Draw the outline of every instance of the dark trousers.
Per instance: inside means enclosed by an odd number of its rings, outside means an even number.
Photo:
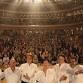
[[[27,82],[21,81],[21,83],[29,83]]]

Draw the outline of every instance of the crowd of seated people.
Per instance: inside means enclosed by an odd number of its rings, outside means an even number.
[[[65,42],[59,40],[59,41],[56,40],[53,34],[49,32],[41,34],[37,33],[39,34],[30,32],[25,33],[27,32],[22,30],[21,31],[17,30],[17,31],[10,30],[6,31],[8,30],[3,30],[1,34],[0,35],[0,65],[4,65],[5,68],[8,67],[8,64],[11,57],[13,56],[15,57],[17,61],[17,65],[19,65],[25,62],[26,62],[26,56],[25,56],[27,52],[31,52],[34,56],[34,62],[37,63],[42,63],[43,59],[47,58],[48,56],[49,61],[54,64],[55,62],[56,64],[57,55],[62,52],[65,53],[66,56],[68,57],[72,54],[76,56],[79,56],[80,61],[83,61],[82,57],[83,53],[83,49],[76,45],[75,45]]]

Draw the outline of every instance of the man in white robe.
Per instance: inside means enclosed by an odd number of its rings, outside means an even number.
[[[76,59],[77,58],[74,57],[70,58],[70,62],[67,72],[68,70],[69,76],[69,83],[76,83],[76,77],[75,72],[77,68],[76,63],[77,65],[76,60]]]
[[[30,83],[30,81],[34,76],[34,75],[37,71],[37,65],[33,63],[33,55],[29,53],[26,54],[27,59],[27,63],[22,64],[20,67],[21,75],[22,75],[21,79],[21,83]]]
[[[55,83],[56,77],[55,70],[52,68],[50,68],[48,60],[44,60],[46,61],[43,61],[43,65],[41,66],[43,66],[41,70],[40,70],[36,73],[34,79],[33,77],[33,82],[31,83]]]
[[[77,71],[75,72],[76,76],[76,83],[83,83],[83,65],[78,65]]]
[[[56,74],[56,82],[54,83],[69,83],[69,74],[67,72],[68,65],[69,64],[65,63],[65,58],[64,54],[62,54],[58,56],[58,64],[56,64],[54,68],[55,68]]]
[[[68,70],[70,81],[70,83],[83,83],[83,66],[78,64],[78,58],[75,56],[74,56],[70,58],[70,64]]]
[[[20,83],[20,75],[21,77],[20,71],[18,67],[16,67],[16,62],[14,58],[13,57],[10,61],[9,66],[9,68],[8,68],[2,73],[1,78],[5,77],[7,83]]]

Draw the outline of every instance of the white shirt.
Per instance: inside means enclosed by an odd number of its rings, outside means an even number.
[[[83,73],[79,73],[81,74],[76,75],[76,83],[83,83]],[[83,70],[83,65],[78,65],[77,70]]]
[[[56,64],[54,68],[55,68],[56,74],[56,83],[69,83],[69,76],[67,72],[67,70],[68,64],[66,63],[61,64],[59,67],[59,64]],[[68,77],[67,78],[66,80],[60,81],[60,79],[63,75]]]
[[[21,73],[22,77],[21,80],[25,82],[29,82],[29,80],[25,79],[26,78],[22,76],[28,74],[28,75],[31,79],[37,71],[37,65],[33,63],[30,64],[30,65],[27,63],[25,63],[21,65],[20,68]]]
[[[10,67],[8,68],[4,71],[5,78],[7,82],[8,83],[19,83],[20,81],[20,73],[19,68],[15,67],[15,71],[13,72]]]
[[[33,77],[33,82],[31,83],[55,83],[56,75],[55,77],[56,73],[55,75],[55,70],[50,68],[50,69],[47,70],[46,75],[45,74],[43,71],[44,70],[40,70],[36,73],[34,79]]]
[[[76,79],[75,72],[77,68],[76,67],[72,68],[69,64],[68,72],[69,76],[69,79],[70,83],[75,83],[76,81]]]

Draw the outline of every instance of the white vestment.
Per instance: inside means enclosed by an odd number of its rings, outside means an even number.
[[[79,73],[81,74],[76,75],[76,83],[83,83],[83,73]],[[82,70],[83,72],[83,65],[78,65],[78,69],[76,70]]]
[[[50,68],[48,69],[47,70],[46,74],[42,71],[44,70],[39,70],[35,75],[33,79],[33,82],[30,83],[55,83],[56,78],[55,74],[56,76],[55,71],[55,70]]]
[[[8,68],[4,71],[4,76],[7,82],[8,83],[20,83],[20,74],[21,76],[19,69],[20,68],[15,67],[15,71],[12,71],[10,67]]]
[[[60,65],[58,64],[56,64],[55,68],[54,66],[56,73],[56,82],[54,83],[69,83],[69,73],[68,75],[67,70],[68,64],[66,63],[64,63]],[[61,80],[59,79],[63,76],[66,76],[68,78],[65,80],[59,81]]]
[[[69,76],[69,82],[72,83],[76,83],[76,77],[75,72],[77,68],[77,67],[72,68],[69,64],[68,71],[67,69]]]
[[[30,64],[30,65],[27,63],[25,63],[21,65],[20,68],[21,73],[22,77],[21,80],[25,82],[29,82],[30,81],[23,76],[24,75],[28,74],[28,75],[31,79],[37,71],[37,65],[33,63]]]
[[[83,83],[83,73],[79,74],[76,75],[75,72],[79,70],[83,70],[83,66],[79,65],[77,65],[73,68],[71,68],[70,64],[69,67],[67,71],[68,71],[69,75],[69,79],[70,83]]]

